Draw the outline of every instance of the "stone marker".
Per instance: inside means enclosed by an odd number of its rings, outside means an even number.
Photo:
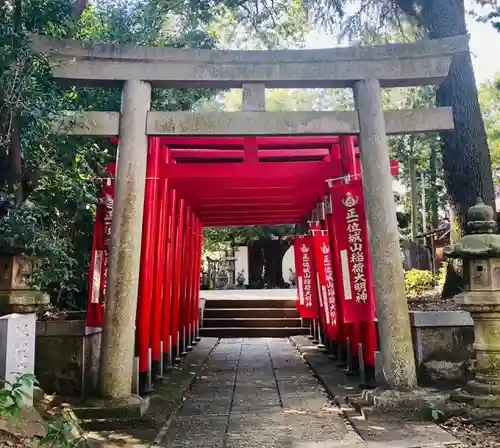
[[[31,313],[29,314],[11,314],[0,317],[0,380],[5,381],[11,384],[15,383],[19,376],[27,374],[34,374],[35,345],[36,323],[36,314]],[[33,390],[29,390],[24,403],[28,406],[33,406]]]

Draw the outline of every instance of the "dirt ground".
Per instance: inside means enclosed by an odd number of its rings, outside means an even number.
[[[447,299],[441,299],[441,295],[440,291],[431,291],[426,293],[425,293],[418,297],[408,297],[408,306],[409,310],[414,311],[454,311],[461,310],[460,300],[455,298]]]
[[[442,424],[441,427],[454,436],[463,442],[467,443],[470,447],[492,448],[496,448],[500,447],[500,420],[493,420],[475,421],[469,418],[463,417],[454,417]]]
[[[34,442],[28,438],[23,438],[17,437],[9,433],[0,430],[0,447],[30,448]]]

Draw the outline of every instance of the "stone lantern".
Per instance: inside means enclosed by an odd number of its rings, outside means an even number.
[[[459,258],[463,260],[464,272],[468,276],[466,289],[463,301],[463,308],[469,311],[474,322],[475,344],[476,357],[477,363],[475,378],[466,385],[465,390],[460,390],[453,394],[452,399],[456,401],[461,401],[477,407],[500,407],[500,235],[496,234],[497,228],[493,208],[486,205],[480,197],[474,206],[468,210],[467,234],[463,237],[453,246],[445,249],[445,254],[451,258]]]
[[[0,315],[12,313],[26,314],[27,313],[35,313],[41,309],[50,302],[50,298],[48,294],[42,291],[34,290],[27,282],[27,278],[31,275],[37,264],[39,262],[37,258],[23,254],[22,248],[14,246],[9,246],[8,248],[2,247],[0,250]]]

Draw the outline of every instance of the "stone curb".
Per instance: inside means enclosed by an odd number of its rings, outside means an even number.
[[[467,446],[440,428],[435,423],[396,420],[394,414],[385,418],[380,410],[376,410],[376,416],[375,421],[369,421],[365,418],[374,414],[366,415],[362,406],[358,409],[355,404],[364,404],[363,391],[355,382],[349,380],[340,369],[319,350],[314,350],[313,345],[306,337],[296,336],[289,339],[302,356],[347,420],[364,441],[367,448],[383,447],[388,448],[462,448]],[[397,440],[387,440],[383,434],[402,434]],[[377,427],[385,427],[383,432],[379,436],[373,429],[374,422]],[[422,437],[427,439],[424,443]]]

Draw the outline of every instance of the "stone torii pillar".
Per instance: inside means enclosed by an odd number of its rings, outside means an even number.
[[[377,312],[384,375],[389,387],[395,389],[410,389],[417,386],[417,380],[410,325],[405,289],[403,265],[401,261],[395,202],[393,194],[388,143],[381,94],[380,82],[376,79],[366,79],[355,82],[353,88],[360,129],[359,143],[361,156],[365,204],[370,232],[370,242],[373,276],[375,285]]]
[[[109,264],[105,312],[102,338],[100,364],[100,390],[103,397],[115,400],[123,400],[131,397],[132,387],[136,316],[140,260],[148,142],[146,131],[146,122],[151,100],[151,84],[138,80],[124,81],[119,129],[119,141],[117,159],[117,169],[115,181],[115,195],[109,253]]]

